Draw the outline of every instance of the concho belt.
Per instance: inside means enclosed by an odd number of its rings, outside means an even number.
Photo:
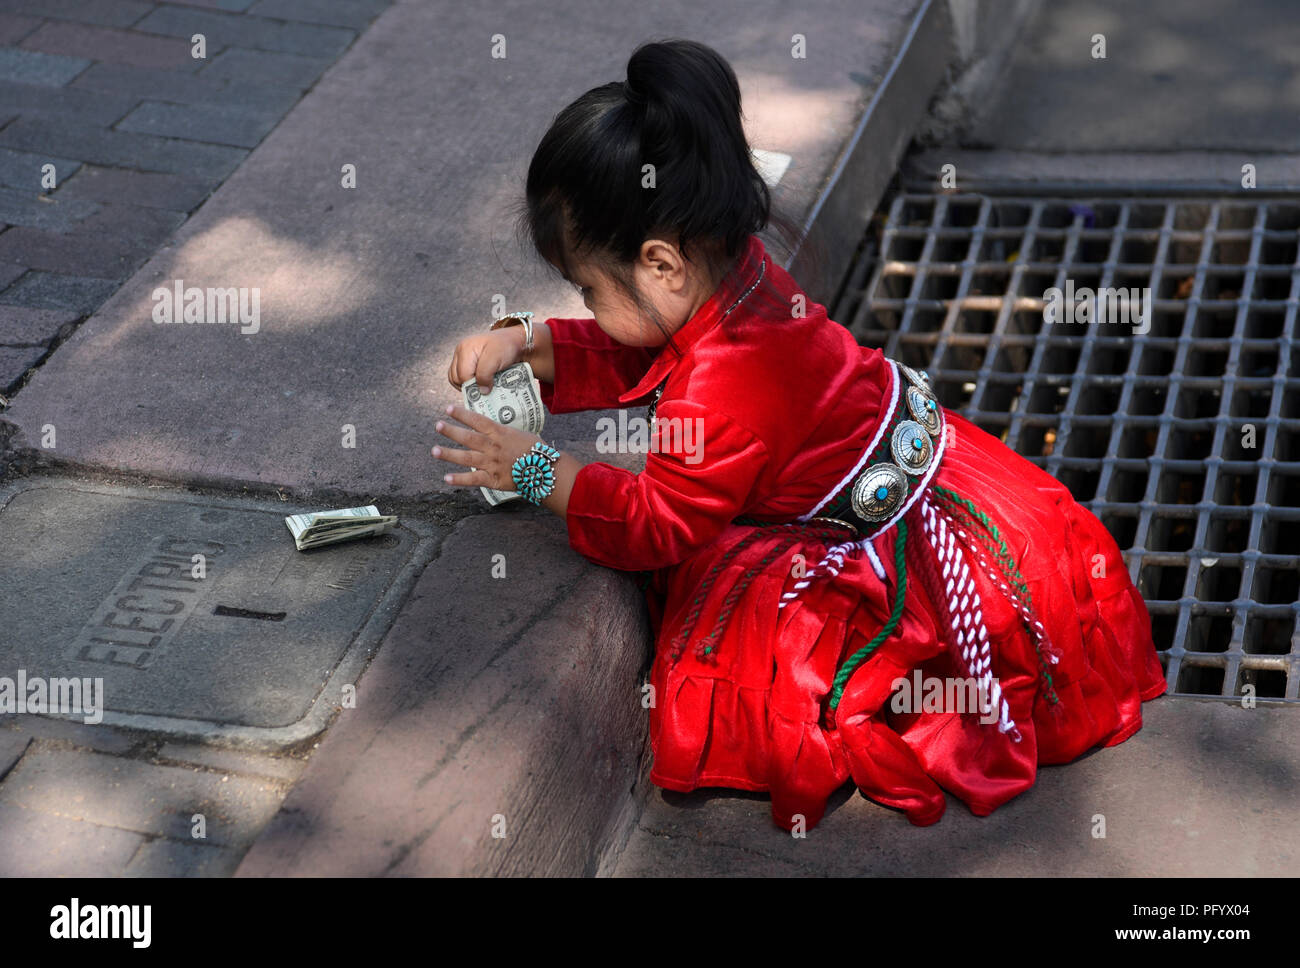
[[[854,528],[862,537],[871,538],[895,524],[918,500],[938,469],[945,445],[945,417],[925,374],[889,360],[891,375],[888,408],[879,428],[858,463],[834,491],[809,513],[800,517],[801,521],[830,520]]]
[[[834,489],[808,513],[787,524],[772,524],[742,517],[735,522],[755,526],[714,564],[702,583],[692,611],[671,643],[671,656],[676,661],[691,638],[710,584],[748,543],[766,535],[778,538],[765,557],[742,574],[727,596],[710,633],[697,640],[695,653],[703,661],[714,655],[738,598],[757,573],[800,540],[798,529],[830,533],[843,528],[855,536],[834,545],[781,596],[779,610],[790,604],[816,579],[834,578],[858,549],[867,555],[878,578],[888,576],[871,539],[897,524],[894,546],[896,573],[891,612],[877,636],[840,664],[828,698],[827,722],[834,729],[835,711],[852,676],[895,631],[903,613],[909,571],[904,551],[909,530],[903,516],[920,503],[916,521],[928,550],[915,557],[919,580],[942,617],[940,632],[958,665],[978,682],[981,697],[996,714],[997,729],[1018,743],[1022,739],[993,670],[990,642],[974,577],[975,569],[987,576],[1015,608],[1038,653],[1042,688],[1050,704],[1058,702],[1051,674],[1059,659],[1034,609],[1029,590],[992,519],[973,502],[939,485],[931,486],[947,444],[946,419],[925,374],[889,360],[890,383],[884,417],[856,465]]]

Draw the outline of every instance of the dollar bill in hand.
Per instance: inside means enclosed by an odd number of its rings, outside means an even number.
[[[465,404],[473,412],[486,416],[498,423],[538,435],[544,427],[544,410],[539,387],[530,365],[522,361],[495,373],[493,387],[484,395],[474,379],[461,386]],[[493,506],[522,498],[517,492],[480,487],[488,504]]]
[[[284,519],[294,538],[297,550],[305,550],[327,544],[386,533],[394,528],[398,520],[396,516],[380,514],[375,505],[363,507],[290,515]]]

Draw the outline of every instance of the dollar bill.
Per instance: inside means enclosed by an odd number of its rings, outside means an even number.
[[[396,518],[394,517],[384,522],[364,526],[326,535],[322,537],[306,541],[298,545],[299,550],[306,550],[323,545],[344,541],[385,534],[391,531],[395,527]]]
[[[466,408],[506,426],[511,426],[529,433],[540,434],[543,428],[545,411],[541,398],[539,386],[529,363],[522,362],[503,369],[494,376],[493,386],[487,394],[482,393],[474,379],[461,386]],[[522,499],[518,492],[479,487],[489,506],[495,506],[509,501]]]
[[[290,515],[285,518],[285,523],[293,536],[298,550],[304,550],[326,544],[386,533],[395,527],[398,519],[395,515],[382,515],[375,505],[360,507]]]

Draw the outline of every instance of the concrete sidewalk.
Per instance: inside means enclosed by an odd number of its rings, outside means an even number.
[[[1295,51],[1300,44],[1300,21],[1290,0],[1149,0],[1138,6],[1121,0],[1071,0],[1046,6],[1028,28],[997,85],[946,144],[909,155],[903,173],[910,184],[934,189],[942,164],[954,165],[961,191],[1064,192],[1099,189],[1165,196],[1172,192],[1243,192],[1243,165],[1253,165],[1258,192],[1300,192],[1300,89],[1293,83]],[[1105,37],[1105,57],[1094,56],[1094,35]]]
[[[520,193],[528,159],[550,120],[569,100],[598,83],[623,76],[627,57],[642,40],[677,34],[712,39],[740,76],[752,145],[793,157],[776,197],[802,218],[811,209],[922,4],[834,0],[804,11],[778,2],[711,7],[704,16],[688,3],[632,7],[585,1],[566,6],[563,25],[538,5],[408,3],[390,9],[187,223],[36,373],[6,416],[20,431],[15,446],[65,466],[130,470],[161,480],[214,485],[284,485],[305,494],[357,494],[422,501],[452,491],[429,456],[434,414],[454,396],[443,375],[454,344],[493,319],[494,299],[544,316],[585,315],[572,289],[543,275],[534,256],[517,250],[505,213]],[[152,320],[154,289],[184,286],[259,289],[260,323],[255,333],[234,325],[159,325]],[[594,459],[597,413],[548,421],[548,435],[559,446]],[[40,448],[41,427],[67,428],[52,451]],[[793,59],[790,37],[805,34],[813,53]],[[356,447],[341,447],[344,424],[355,427]],[[345,165],[355,165],[356,188],[343,187]],[[493,37],[506,36],[505,57],[493,57]],[[934,86],[947,62],[932,54]]]
[[[1094,877],[1293,877],[1300,862],[1294,833],[1300,820],[1300,747],[1295,743],[1295,709],[1259,706],[1250,710],[1224,703],[1162,697],[1144,705],[1143,729],[1117,747],[1095,750],[1070,764],[1040,768],[1035,786],[986,817],[976,817],[951,795],[943,818],[932,827],[914,827],[902,814],[866,800],[849,785],[836,794],[823,822],[799,840],[772,825],[767,797],[726,791],[701,791],[685,796],[655,789],[614,872],[615,876],[676,876],[685,869],[696,875]]]
[[[774,195],[792,214],[859,231],[948,64],[950,26],[943,3],[835,0],[803,11],[782,4],[630,7],[580,2],[560,20],[533,5],[399,3],[390,7],[168,242],[40,367],[0,419],[0,438],[19,477],[9,507],[39,491],[49,521],[71,500],[91,559],[95,541],[128,540],[81,590],[88,605],[54,605],[58,627],[83,642],[124,581],[167,570],[152,529],[113,510],[135,492],[90,501],[54,496],[59,489],[94,490],[121,479],[148,484],[164,503],[194,506],[177,520],[187,537],[239,548],[226,574],[192,588],[193,619],[154,664],[161,682],[184,683],[187,630],[243,621],[293,622],[294,608],[267,605],[258,585],[288,574],[383,637],[375,652],[355,638],[343,654],[376,656],[359,680],[304,641],[293,645],[306,677],[282,733],[304,741],[258,740],[245,723],[135,714],[111,701],[102,727],[17,716],[0,748],[0,854],[11,845],[20,871],[226,873],[255,839],[241,873],[596,873],[609,872],[644,798],[645,729],[638,682],[650,642],[632,578],[592,567],[569,550],[559,522],[527,507],[486,512],[477,495],[444,486],[429,453],[435,411],[454,397],[443,375],[454,342],[485,327],[497,296],[543,315],[583,314],[575,297],[515,248],[502,214],[518,195],[529,155],[553,114],[584,89],[622,75],[630,51],[642,40],[677,35],[706,39],[730,59],[740,76],[752,144],[792,157]],[[374,502],[439,535],[435,556],[402,608],[389,613],[374,592],[388,580],[366,542],[296,557],[285,534],[235,528],[241,504],[263,516],[277,500],[286,512]],[[261,316],[255,333],[234,325],[158,325],[152,318],[154,288],[183,286],[259,288]],[[226,696],[250,689],[263,705],[279,696],[237,652],[248,645],[226,630],[229,661],[203,654]],[[0,509],[0,525],[30,544],[17,565],[25,583],[74,580],[10,510]],[[637,465],[638,457],[596,454],[596,413],[548,420],[548,438],[577,455]],[[16,851],[36,830],[98,859],[82,869],[67,851]],[[196,813],[219,816],[219,839],[197,847],[180,820]],[[39,627],[41,599],[4,602],[9,627]],[[135,671],[112,669],[109,696],[152,696]],[[46,656],[44,673],[91,675],[85,653]],[[76,799],[111,801],[112,809],[69,808]],[[791,57],[792,35],[806,37],[808,57]],[[254,743],[247,753],[214,748],[216,741]],[[492,57],[493,35],[506,36],[506,58]],[[184,703],[163,694],[152,705],[180,711]],[[343,187],[342,166],[355,165],[356,188]],[[330,723],[319,743],[306,733]],[[355,705],[340,699],[355,684]]]

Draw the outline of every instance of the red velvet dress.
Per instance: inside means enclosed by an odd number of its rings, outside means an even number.
[[[932,485],[965,498],[987,515],[1019,572],[1051,650],[1050,689],[1044,687],[1044,660],[1005,587],[966,554],[996,679],[1014,730],[950,709],[895,712],[890,701],[899,678],[963,676],[965,670],[951,647],[954,618],[925,569],[915,510],[905,546],[906,593],[897,600],[896,525],[841,557],[837,567],[801,581],[796,561],[824,563],[829,549],[846,538],[806,530],[759,532],[739,518],[786,524],[811,513],[851,475],[886,418],[898,370],[877,350],[862,347],[800,290],[754,237],[716,293],[673,337],[680,352],[622,346],[587,319],[551,319],[556,382],[541,384],[545,404],[555,413],[645,405],[659,386],[656,427],[695,428],[700,438],[662,434],[639,474],[601,462],[585,465],[576,478],[566,514],[571,547],[594,563],[651,576],[647,594],[656,639],[650,724],[654,783],[679,792],[714,786],[771,792],[773,821],[787,829],[819,822],[830,794],[851,779],[865,795],[924,826],[941,818],[947,790],[982,816],[1033,785],[1038,764],[1066,763],[1095,746],[1121,743],[1141,727],[1141,703],[1166,691],[1147,612],[1109,532],[1059,482],[953,412],[942,411],[949,431]],[[832,716],[828,707],[837,670],[888,622],[897,605],[902,610],[892,631],[849,678]]]

